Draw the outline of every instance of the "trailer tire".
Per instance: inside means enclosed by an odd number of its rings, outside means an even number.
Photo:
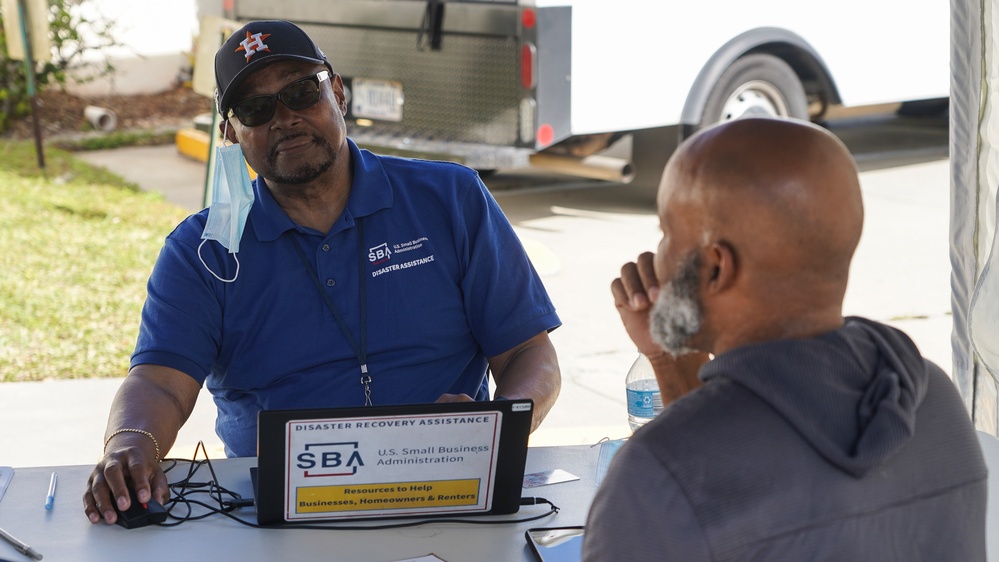
[[[770,117],[808,119],[808,107],[806,95],[800,79],[791,67],[780,58],[766,54],[749,54],[738,59],[722,72],[707,98],[697,130],[722,122],[745,117]]]

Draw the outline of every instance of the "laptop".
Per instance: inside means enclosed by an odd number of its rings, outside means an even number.
[[[370,519],[511,514],[519,510],[533,409],[531,399],[486,402],[467,402],[345,408],[260,411],[258,418],[258,467],[252,473],[259,524],[269,525],[293,524]]]

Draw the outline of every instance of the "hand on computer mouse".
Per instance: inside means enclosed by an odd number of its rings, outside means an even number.
[[[159,502],[152,498],[148,501],[144,503],[140,502],[133,488],[129,486],[130,502],[130,506],[127,510],[121,511],[115,504],[115,510],[117,514],[116,524],[128,529],[139,528],[147,525],[161,523],[167,519],[167,511]]]
[[[111,441],[104,457],[95,467],[87,481],[83,496],[84,512],[90,521],[95,524],[101,522],[112,523],[117,521],[118,513],[133,502],[129,489],[134,488],[143,499],[154,498],[163,505],[171,497],[167,480],[158,461],[158,454],[152,445],[152,441],[139,433],[135,436],[144,439],[132,444],[127,439],[131,434],[121,434]]]

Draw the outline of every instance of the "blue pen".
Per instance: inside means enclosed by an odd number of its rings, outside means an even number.
[[[50,479],[50,482],[47,496],[45,504],[45,510],[51,510],[53,506],[54,502],[54,498],[58,477],[56,472],[52,472]]]

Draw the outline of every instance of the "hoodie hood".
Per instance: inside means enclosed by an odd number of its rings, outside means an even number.
[[[822,457],[849,474],[860,477],[883,463],[914,434],[917,409],[925,395],[929,377],[927,364],[912,341],[904,333],[885,325],[857,317],[848,317],[842,328],[811,339],[775,341],[751,345],[726,352],[703,366],[700,375],[704,383],[721,376],[745,387],[783,416]]]

